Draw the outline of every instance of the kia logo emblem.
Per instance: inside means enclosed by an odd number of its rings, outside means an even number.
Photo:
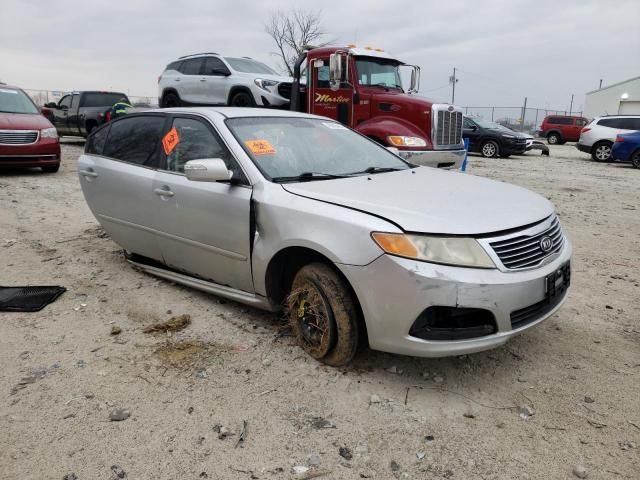
[[[542,238],[541,239],[539,245],[543,252],[549,252],[553,247],[553,242],[551,238],[547,236],[546,236]]]

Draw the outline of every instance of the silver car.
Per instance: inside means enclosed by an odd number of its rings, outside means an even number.
[[[388,150],[336,122],[307,114],[243,108],[179,108],[128,115],[93,132],[77,165],[83,193],[94,215],[115,242],[124,248],[128,261],[153,275],[268,310],[284,310],[301,347],[313,357],[332,366],[349,363],[364,339],[372,349],[409,355],[432,357],[471,353],[499,346],[552,315],[565,300],[569,286],[571,247],[548,200],[523,188],[466,174],[410,165]]]

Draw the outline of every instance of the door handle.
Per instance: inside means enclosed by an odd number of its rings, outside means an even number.
[[[178,78],[175,79],[176,82],[180,82],[180,79]]]
[[[85,177],[89,177],[94,178],[98,176],[98,174],[91,169],[86,169],[88,170],[80,170],[79,173]]]
[[[161,188],[157,188],[152,191],[156,194],[156,195],[170,197],[174,196],[174,192],[170,191],[172,190]]]
[[[206,78],[202,78],[201,77],[200,82],[205,82],[206,80]]]

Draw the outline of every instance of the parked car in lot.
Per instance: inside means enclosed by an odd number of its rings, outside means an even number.
[[[2,84],[0,88],[0,167],[41,167],[42,171],[48,173],[58,172],[61,152],[58,136],[56,130],[48,119],[43,116],[38,108],[28,95],[22,89]]]
[[[280,107],[289,103],[289,98],[284,96],[283,87],[286,91],[286,95],[290,94],[291,80],[282,76],[263,63],[247,57],[236,57],[224,56],[214,53],[203,53],[180,57],[168,65],[158,79],[159,91],[159,105],[166,108],[170,107],[196,105],[227,105],[247,107],[257,106],[270,107]]]
[[[495,122],[491,122],[476,118],[472,118],[465,116],[463,119],[463,138],[469,138],[469,151],[481,153],[483,157],[495,158],[501,157],[505,158],[513,154],[524,154],[527,148],[527,135],[514,131]]]
[[[410,165],[375,142],[328,118],[293,112],[246,108],[194,109],[177,108],[133,114],[116,119],[92,133],[78,162],[79,181],[90,210],[115,242],[124,248],[129,262],[154,275],[267,310],[284,308],[300,346],[311,356],[330,365],[344,365],[353,358],[363,335],[373,349],[425,357],[465,354],[498,346],[548,318],[566,298],[570,277],[571,245],[564,235],[552,204],[541,196],[516,186],[460,173]]]
[[[629,133],[617,135],[611,151],[612,159],[624,162],[631,162],[635,168],[640,168],[640,131],[637,131]]]
[[[124,93],[99,91],[83,91],[70,93],[63,96],[58,103],[53,102],[46,104],[42,110],[44,115],[48,117],[56,128],[60,136],[78,136],[85,137],[95,128],[105,122],[105,116],[113,104],[123,99],[129,104],[128,98]]]
[[[605,162],[611,160],[611,150],[618,134],[627,133],[630,131],[640,130],[640,115],[614,115],[616,116],[597,117],[590,123],[582,129],[579,140],[576,146],[580,151],[591,154],[592,159],[596,161]]]
[[[549,144],[563,144],[568,141],[578,141],[581,130],[589,121],[585,118],[580,116],[552,115],[545,117],[540,127],[539,136],[546,138]]]

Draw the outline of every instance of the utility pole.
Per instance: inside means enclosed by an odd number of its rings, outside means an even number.
[[[455,102],[455,87],[458,80],[456,77],[456,67],[454,67],[453,70],[453,75],[449,77],[451,78],[449,80],[452,85],[452,98],[451,103],[454,104]]]
[[[603,88],[602,87],[602,85],[603,79],[600,79],[599,85],[599,89]]]
[[[524,123],[526,114],[527,102],[527,97],[524,98],[524,103],[522,109],[521,120],[520,124],[521,126],[521,130],[524,126]]]
[[[572,111],[572,107],[574,98],[574,94],[572,94],[571,97],[571,99],[569,111],[569,116],[571,116]]]

